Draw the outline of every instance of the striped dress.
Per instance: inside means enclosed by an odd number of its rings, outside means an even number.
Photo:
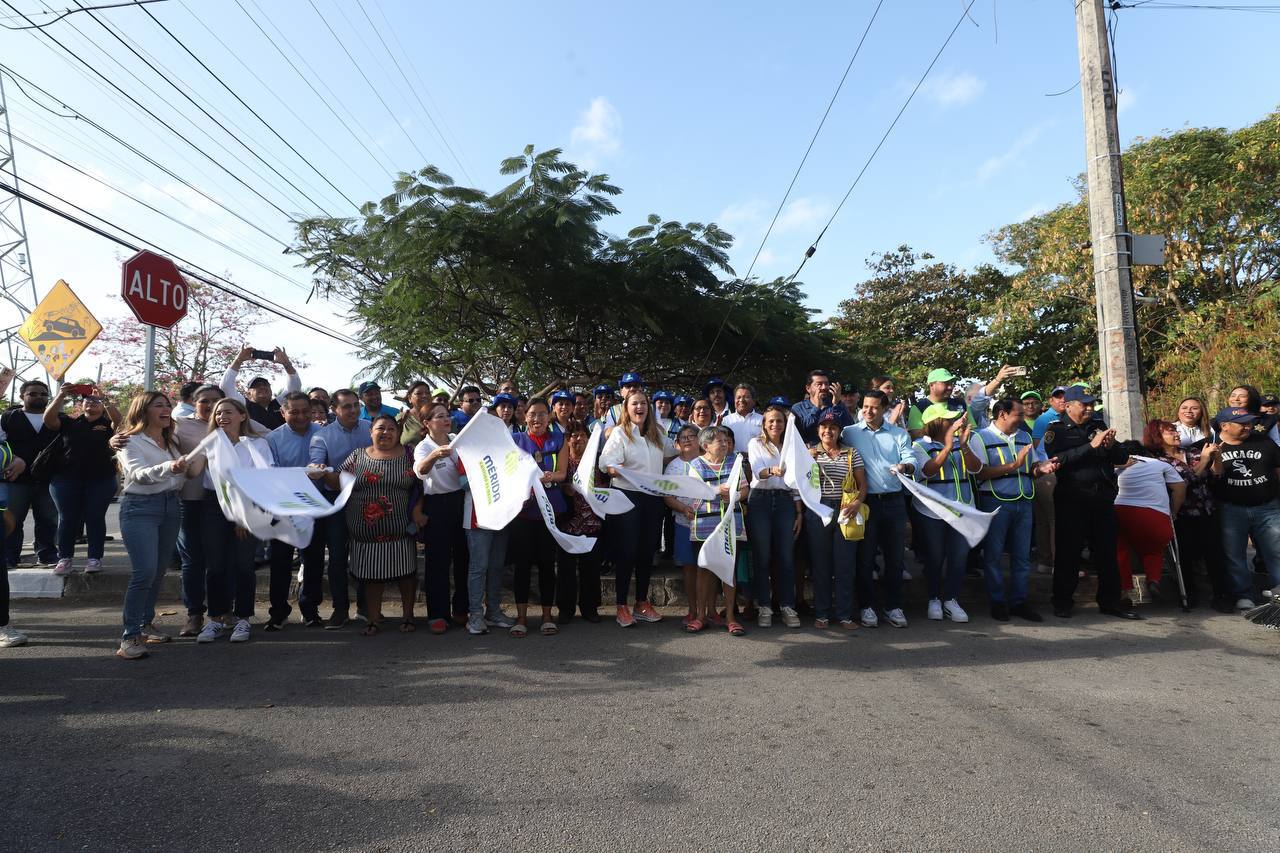
[[[344,512],[350,538],[350,574],[360,580],[378,582],[398,580],[416,574],[416,544],[409,531],[411,502],[421,495],[421,483],[413,472],[411,458],[406,454],[389,461],[371,458],[363,447],[348,455],[340,470],[356,475],[356,482]]]

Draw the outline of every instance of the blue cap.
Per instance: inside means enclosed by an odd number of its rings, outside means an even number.
[[[1077,401],[1086,404],[1091,404],[1096,403],[1097,398],[1089,394],[1085,388],[1074,385],[1065,389],[1064,400],[1067,402]]]
[[[1227,407],[1220,410],[1216,415],[1215,420],[1220,423],[1233,423],[1252,424],[1257,422],[1258,416],[1250,412],[1246,408],[1240,407]]]
[[[708,395],[710,390],[715,387],[725,387],[726,383],[722,378],[716,376],[712,376],[703,387],[703,395],[704,397]]]
[[[692,400],[689,396],[683,395],[677,395],[673,401],[673,405],[677,406],[682,405],[692,405]]]
[[[652,401],[655,402],[663,400],[670,402],[674,402],[674,396],[671,392],[664,390],[659,390],[652,395]]]
[[[557,391],[552,394],[551,399],[552,404],[563,400],[571,404],[575,403],[575,398],[572,392],[563,389]]]
[[[491,407],[495,407],[500,404],[505,403],[515,407],[517,404],[517,400],[513,395],[505,393],[500,393],[493,398],[491,405]]]
[[[776,396],[769,399],[768,404],[770,406],[780,406],[789,409],[790,405],[786,397],[782,396]]]
[[[595,386],[592,393],[596,396],[613,393],[612,387],[606,384],[602,384]]]
[[[620,387],[623,386],[632,385],[643,386],[644,382],[640,374],[633,372],[627,372],[621,376],[618,383]]]
[[[375,381],[364,381],[358,387],[358,393],[362,395],[370,390],[381,390],[379,383]]]

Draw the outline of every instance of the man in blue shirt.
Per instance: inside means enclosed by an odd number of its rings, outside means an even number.
[[[359,418],[371,421],[373,417],[379,414],[384,414],[396,417],[399,413],[399,409],[383,404],[380,385],[374,381],[367,381],[359,384],[359,397],[363,404],[360,409]]]
[[[318,612],[318,605],[322,595],[325,539],[321,528],[321,520],[317,520],[310,543],[305,548],[299,549],[275,538],[269,542],[270,581],[269,586],[269,618],[264,629],[269,632],[282,630],[292,610],[288,598],[295,550],[300,550],[303,567],[303,581],[298,603],[306,627],[324,627]],[[285,422],[266,436],[278,468],[304,468],[310,463],[310,441],[324,427],[311,421],[311,401],[306,393],[292,392],[285,396],[281,410]]]
[[[816,369],[810,372],[806,387],[807,399],[798,402],[791,408],[797,428],[806,445],[811,446],[817,442],[817,425],[820,418],[826,411],[834,411],[838,424],[843,428],[853,424],[854,420],[851,414],[838,399],[841,393],[840,384],[833,382],[826,370]]]
[[[354,449],[371,446],[370,421],[359,418],[360,400],[352,389],[342,389],[335,392],[332,397],[336,418],[334,422],[320,428],[311,438],[309,445],[309,459],[312,469],[308,474],[314,479],[321,479],[324,468],[339,469]],[[330,630],[343,628],[349,620],[349,603],[347,571],[349,538],[344,514],[340,512],[321,520],[324,528],[323,535],[318,529],[314,535],[322,536],[329,553],[328,570],[333,612],[325,627]],[[363,614],[363,583],[357,580],[357,614]],[[320,591],[316,589],[317,597],[308,600],[308,606],[319,607]],[[321,490],[331,502],[336,499],[337,494]]]
[[[459,408],[451,414],[451,425],[454,433],[458,433],[481,408],[482,398],[480,390],[476,385],[468,385],[462,387],[459,392]]]
[[[1045,433],[1049,426],[1060,419],[1066,407],[1065,394],[1067,390],[1065,386],[1056,386],[1052,391],[1049,401],[1049,408],[1045,410],[1036,418],[1032,430],[1032,437],[1037,447],[1041,444]]]
[[[877,550],[884,549],[885,619],[895,627],[906,628],[907,622],[902,607],[902,595],[907,508],[903,487],[897,476],[900,472],[908,476],[914,472],[914,456],[909,435],[906,431],[886,421],[887,396],[879,390],[870,390],[864,395],[861,421],[842,430],[842,442],[857,449],[865,468],[868,494],[865,502],[870,511],[863,540],[858,547],[857,584],[862,605],[861,622],[864,627],[877,627],[878,619],[874,606],[875,592],[872,576]]]

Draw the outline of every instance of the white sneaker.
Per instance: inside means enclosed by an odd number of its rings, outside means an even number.
[[[220,620],[212,619],[205,623],[205,624],[196,638],[196,643],[210,643],[215,641],[221,637],[227,626]]]
[[[800,617],[794,608],[784,606],[781,608],[782,620],[785,626],[789,628],[798,628],[802,625]]]
[[[127,660],[137,660],[149,656],[149,652],[146,649],[140,636],[135,635],[122,641],[116,653],[117,657]]]
[[[84,570],[84,574],[92,574],[100,572],[102,570],[101,559],[88,558]]]
[[[954,598],[943,603],[942,607],[946,618],[957,623],[966,623],[970,620],[967,613]]]
[[[64,577],[73,573],[73,562],[70,558],[58,559],[52,573],[56,576]]]
[[[487,625],[503,629],[508,629],[515,625],[515,620],[499,609],[495,612],[491,611],[485,614],[484,620]]]
[[[27,635],[10,626],[0,627],[0,648],[8,648],[26,645],[28,641]]]
[[[1253,609],[1256,605],[1250,598],[1239,598],[1235,604],[1235,609],[1239,612],[1241,612]]]
[[[904,568],[902,572],[902,581],[910,581],[914,578],[910,571]]]
[[[247,619],[239,619],[235,624],[229,641],[233,643],[245,642],[249,640],[251,636],[251,622]]]
[[[757,625],[761,628],[769,628],[772,624],[772,608],[763,606],[758,608],[758,614]]]
[[[887,621],[892,625],[899,628],[906,628],[908,624],[907,620],[903,612],[900,608],[895,608],[890,610],[886,611],[885,616]]]
[[[939,599],[933,598],[928,601],[927,610],[927,619],[936,621],[943,619],[943,607],[942,603]]]
[[[860,616],[860,622],[863,627],[872,628],[878,627],[878,618],[874,609],[869,607],[862,610]]]

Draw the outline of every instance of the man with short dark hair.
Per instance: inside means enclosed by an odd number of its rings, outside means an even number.
[[[283,366],[287,374],[285,390],[273,395],[270,380],[264,376],[256,376],[247,384],[247,394],[243,395],[237,389],[238,372],[244,363],[254,358],[254,347],[244,346],[224,375],[220,387],[226,397],[236,400],[245,405],[251,419],[270,429],[274,429],[284,423],[280,410],[280,401],[286,394],[301,390],[300,378],[285,351],[278,347],[273,350],[273,363]]]
[[[908,412],[907,428],[913,441],[923,435],[922,413],[934,404],[943,404],[951,411],[968,412],[964,402],[953,396],[957,376],[945,368],[936,368],[929,372],[927,377],[928,391],[925,397],[914,401]]]
[[[359,386],[359,398],[362,404],[358,415],[362,419],[371,421],[373,417],[382,414],[389,415],[394,418],[398,416],[399,410],[382,402],[382,395],[379,383],[375,381],[364,381]]]
[[[724,417],[721,425],[729,429],[734,437],[736,454],[747,454],[750,439],[760,435],[762,429],[763,415],[756,410],[756,394],[753,385],[743,383],[736,386],[734,390],[734,411]]]
[[[39,453],[59,437],[59,433],[45,426],[43,416],[50,397],[48,385],[38,380],[28,380],[20,386],[21,407],[8,410],[0,418],[0,427],[7,436],[16,460],[21,458],[23,465],[10,468],[11,477],[8,508],[15,523],[14,529],[5,539],[5,563],[10,568],[18,566],[24,539],[24,526],[28,510],[35,515],[34,546],[37,563],[51,567],[56,564],[57,554],[55,539],[58,515],[50,494],[48,481],[37,481],[28,470]]]
[[[820,369],[811,370],[805,388],[807,397],[791,407],[799,433],[807,446],[817,443],[817,424],[822,415],[829,410],[834,412],[838,423],[842,429],[854,424],[854,418],[839,399],[841,395],[841,385],[833,381],[827,371]]]
[[[713,420],[713,425],[723,425],[723,419],[731,413],[732,409],[727,399],[726,384],[725,380],[717,376],[712,376],[703,387],[703,398],[708,400],[712,404]]]
[[[474,385],[464,385],[459,392],[459,408],[451,414],[452,429],[455,433],[459,432],[480,409],[482,404],[482,397],[480,389]]]
[[[175,419],[183,417],[189,417],[194,411],[193,396],[195,392],[203,383],[199,381],[188,381],[181,385],[179,391],[180,403],[176,405],[172,411],[171,417]]]
[[[321,586],[323,576],[325,540],[323,525],[317,520],[309,544],[300,550],[276,538],[269,541],[270,582],[269,587],[269,618],[264,629],[269,632],[282,630],[292,610],[288,600],[295,551],[300,551],[303,568],[303,586],[298,599],[303,621],[307,627],[324,627],[318,612],[318,601],[311,601],[305,593]],[[311,398],[300,392],[292,392],[285,397],[282,409],[285,423],[271,432],[266,439],[273,453],[275,466],[285,468],[306,467],[310,461],[310,445],[312,439],[323,427],[311,421]]]

